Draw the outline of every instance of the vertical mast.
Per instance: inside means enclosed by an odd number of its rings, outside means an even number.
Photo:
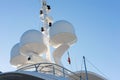
[[[85,72],[86,76],[86,80],[88,80],[87,68],[86,65],[85,56],[83,56],[84,62]]]
[[[46,53],[46,59],[48,59],[51,63],[52,59],[51,61],[50,51],[49,38],[49,28],[51,25],[51,20],[49,16],[48,15],[50,8],[50,7],[51,6],[47,5],[46,0],[41,0],[42,5],[42,9],[40,10],[40,14],[41,20],[43,23],[43,28],[42,26],[41,30],[44,36],[44,40],[46,45],[47,45],[47,49],[48,49]]]

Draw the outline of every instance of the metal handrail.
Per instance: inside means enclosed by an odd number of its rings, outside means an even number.
[[[80,76],[79,76],[73,72],[57,64],[54,64],[54,63],[37,63],[37,64],[32,64],[21,68],[15,71],[23,71],[23,70],[36,69],[32,71],[36,71],[36,72],[50,73],[50,74],[52,73],[53,75],[56,75],[56,76],[62,76],[62,77],[72,78],[71,80],[78,80],[79,79],[80,80]],[[70,77],[71,74],[73,74],[77,79],[74,78],[72,77]],[[48,71],[45,71],[46,69],[48,69]],[[45,70],[44,69],[45,69]]]

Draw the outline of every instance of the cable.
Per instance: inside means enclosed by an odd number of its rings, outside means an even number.
[[[108,78],[105,74],[92,63],[87,59],[85,60],[91,65],[101,74],[105,77]]]
[[[71,64],[69,64],[71,68],[72,72],[73,70],[72,61]],[[71,59],[70,53],[68,55],[68,57]],[[69,51],[70,50],[67,51],[68,53]]]

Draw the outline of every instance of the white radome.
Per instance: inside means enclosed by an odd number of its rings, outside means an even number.
[[[29,56],[29,55],[36,54],[38,55],[46,52],[47,50],[47,48],[45,44],[44,43],[43,39],[43,35],[40,31],[36,30],[29,30],[25,32],[22,36],[20,40],[20,50],[21,54]]]
[[[15,45],[14,46],[11,51],[11,55],[10,62],[13,66],[19,66],[26,63],[27,61],[27,57],[20,54],[19,49],[19,43],[18,43]]]
[[[71,45],[77,41],[77,37],[76,37],[74,29],[72,24],[67,21],[63,20],[59,20],[61,21],[55,21],[57,22],[53,23],[52,27],[50,29],[50,44],[54,47],[56,48],[57,47],[61,45],[62,44],[66,44]]]

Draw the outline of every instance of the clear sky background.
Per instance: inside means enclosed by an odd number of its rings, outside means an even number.
[[[76,44],[75,44],[69,49],[72,63],[70,66],[67,62],[67,54],[68,53],[64,54],[62,61],[65,67],[73,71],[76,71],[81,70],[82,58],[82,56],[86,56],[87,60],[91,61],[105,76],[109,80],[119,80],[120,72],[120,0],[47,0],[47,2],[51,5],[52,9],[50,15],[53,17],[54,21],[61,20],[66,20],[72,23],[74,26],[78,40]],[[41,6],[40,0],[0,0],[0,71],[4,72],[17,70],[11,66],[9,62],[10,58],[10,53],[11,49],[15,44],[19,42],[21,35],[26,31],[30,29],[35,29],[39,30],[42,25],[40,21],[39,15],[39,11]],[[95,69],[88,63],[87,64],[88,71],[92,71],[102,75],[100,72]]]

